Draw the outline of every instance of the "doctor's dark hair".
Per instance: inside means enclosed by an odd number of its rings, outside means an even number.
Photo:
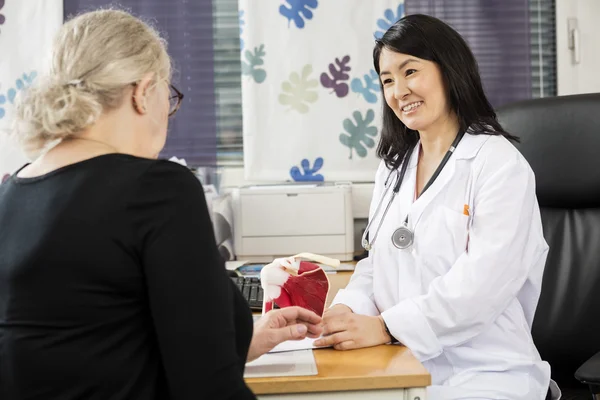
[[[476,134],[502,135],[513,141],[519,141],[518,137],[505,132],[497,120],[495,111],[485,96],[476,60],[464,39],[452,28],[437,18],[421,14],[407,15],[398,21],[376,42],[373,52],[374,67],[379,75],[380,71],[379,60],[383,48],[393,51],[409,55],[436,63],[440,68],[451,110],[458,116],[461,132],[469,128],[469,133]],[[381,135],[376,154],[385,161],[387,167],[398,167],[405,153],[418,139],[418,132],[408,128],[403,124],[384,100],[383,105],[383,117]],[[380,86],[383,94],[383,86],[380,80]]]

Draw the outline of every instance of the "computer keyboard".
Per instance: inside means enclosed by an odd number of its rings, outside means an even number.
[[[263,295],[263,290],[260,284],[260,279],[256,277],[235,276],[237,277],[231,277],[232,280],[237,286],[253,311],[262,311]]]

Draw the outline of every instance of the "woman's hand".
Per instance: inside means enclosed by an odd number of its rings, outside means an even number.
[[[320,337],[322,330],[321,324],[322,318],[313,312],[303,308],[294,306],[270,311],[261,317],[254,325],[254,331],[248,354],[247,361],[249,362],[257,358],[266,353],[282,342],[289,340],[301,340],[308,336],[313,338]]]
[[[323,337],[313,343],[316,346],[332,346],[338,350],[346,350],[374,346],[390,342],[391,338],[386,332],[384,322],[382,316],[365,316],[346,311],[332,315],[324,315]]]
[[[323,315],[323,324],[327,324],[327,321],[333,319],[339,315],[346,313],[351,313],[353,312],[351,308],[343,304],[338,304],[326,310],[325,311]]]

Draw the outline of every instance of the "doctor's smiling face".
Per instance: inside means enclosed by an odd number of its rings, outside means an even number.
[[[381,89],[386,101],[383,106],[381,133],[376,154],[390,167],[397,167],[401,161],[408,148],[416,144],[420,136],[427,133],[431,137],[458,123],[458,129],[463,131],[469,128],[471,134],[502,134],[510,139],[514,137],[506,133],[497,121],[495,112],[484,92],[476,59],[464,39],[451,27],[437,18],[419,14],[410,14],[395,22],[375,44],[373,51],[373,65],[380,78]],[[454,123],[448,125],[449,119]]]
[[[410,55],[397,52],[385,47],[381,51],[379,60],[380,74],[380,79],[386,103],[398,118],[407,128],[417,131],[424,131],[439,122],[448,118],[452,112],[447,99],[447,93],[440,68],[436,63]]]

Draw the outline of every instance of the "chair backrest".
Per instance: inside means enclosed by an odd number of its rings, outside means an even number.
[[[544,359],[550,363],[553,377],[561,386],[570,387],[576,385],[573,375],[577,368],[590,357],[600,350],[600,94],[587,94],[530,100],[509,105],[498,110],[498,118],[505,130],[520,137],[522,142],[516,145],[530,164],[536,176],[536,190],[541,210],[544,234],[549,247],[541,294],[533,326],[534,341]]]

